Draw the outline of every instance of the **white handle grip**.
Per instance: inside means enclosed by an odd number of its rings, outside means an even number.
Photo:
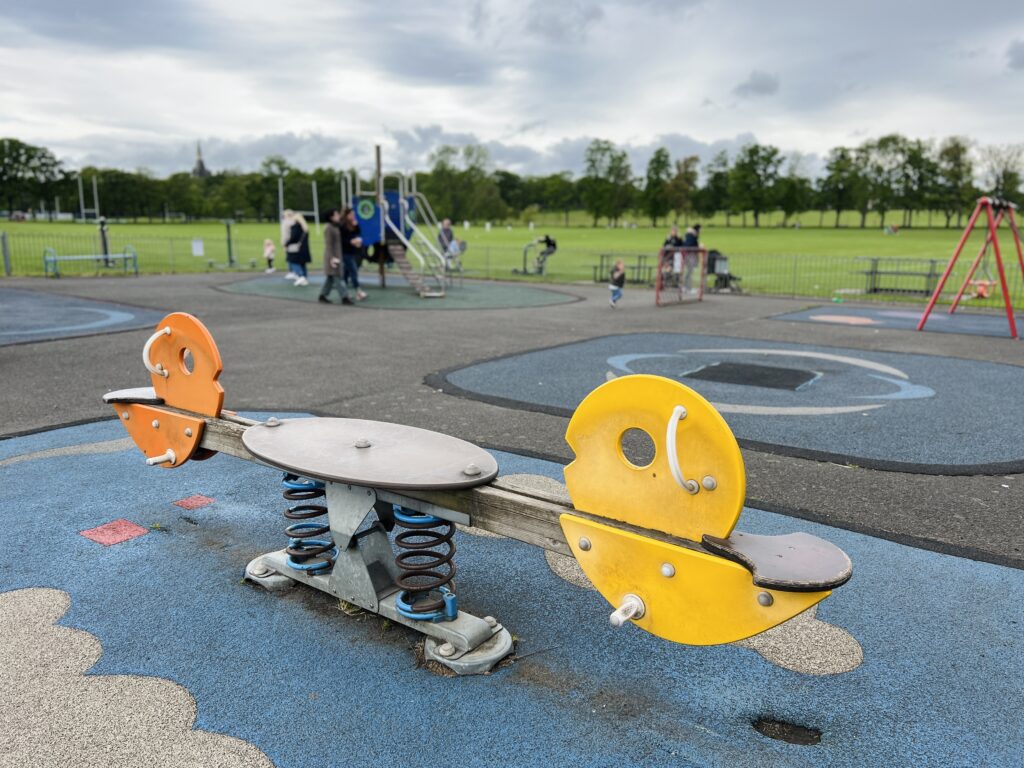
[[[149,357],[150,350],[153,343],[162,335],[171,335],[171,330],[169,326],[159,330],[150,337],[144,346],[142,355],[145,367],[152,373],[165,377],[169,377],[169,373],[159,362],[155,367],[151,363]]]
[[[676,439],[676,432],[679,421],[687,415],[686,408],[680,405],[675,407],[669,421],[666,436],[666,445],[670,470],[677,483],[690,494],[697,494],[701,485],[695,480],[685,480],[678,462]]]
[[[634,594],[625,595],[621,604],[610,616],[609,619],[612,626],[618,628],[624,625],[628,621],[635,618],[642,618],[646,610],[645,605],[641,598]]]
[[[168,462],[172,464],[176,463],[176,454],[172,449],[168,449],[164,454],[146,459],[146,465],[153,466]]]

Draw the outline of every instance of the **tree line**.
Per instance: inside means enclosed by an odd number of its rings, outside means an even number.
[[[779,211],[787,225],[808,212],[818,211],[818,226],[839,226],[842,213],[857,212],[863,228],[870,212],[879,216],[884,227],[891,212],[899,211],[902,218],[891,225],[910,226],[916,211],[942,212],[945,226],[959,225],[981,193],[1016,200],[1022,184],[1024,145],[977,146],[964,137],[952,136],[937,143],[890,134],[850,147],[834,147],[826,157],[819,175],[812,178],[805,170],[806,159],[766,144],[750,143],[731,155],[722,151],[702,165],[697,155],[673,159],[664,147],[654,150],[642,176],[634,172],[627,151],[604,139],[594,139],[584,152],[584,174],[576,179],[568,171],[539,176],[524,176],[492,167],[486,148],[476,145],[439,147],[430,157],[430,170],[417,173],[417,184],[439,215],[458,220],[528,220],[542,212],[559,212],[568,226],[570,212],[586,211],[595,227],[603,220],[614,226],[629,217],[647,217],[654,226],[670,217],[675,221],[724,213],[727,221],[760,226],[763,214]],[[161,179],[148,172],[91,167],[67,169],[50,150],[13,139],[0,139],[0,206],[10,212],[46,209],[77,213],[79,176],[85,180],[86,207],[91,207],[91,178],[97,178],[103,215],[129,219],[203,218],[273,220],[278,216],[278,179],[283,177],[286,208],[312,209],[311,181],[317,184],[321,209],[339,204],[339,169],[323,167],[308,171],[294,167],[279,155],[266,158],[257,172],[223,170],[200,178],[183,171]]]

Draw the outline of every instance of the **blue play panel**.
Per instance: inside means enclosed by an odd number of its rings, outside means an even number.
[[[833,324],[892,330],[915,330],[924,310],[923,306],[918,310],[878,307],[851,307],[839,305],[824,305],[816,308],[774,316],[775,320]],[[1009,337],[1009,325],[1005,312],[993,312],[985,314],[960,310],[950,315],[945,307],[937,306],[930,315],[924,330],[945,333],[1005,337]],[[1016,312],[1015,319],[1018,326],[1018,333],[1024,332],[1024,315]]]
[[[284,542],[279,472],[223,456],[173,470],[146,467],[137,449],[112,450],[126,434],[116,422],[108,421],[0,441],[0,564],[0,592],[45,586],[69,592],[72,605],[60,623],[92,633],[104,648],[90,675],[151,675],[180,683],[197,699],[197,728],[245,739],[283,768],[318,766],[448,765],[587,766],[780,766],[951,765],[1020,766],[1024,752],[1024,649],[1024,572],[921,550],[755,510],[745,511],[740,528],[764,534],[804,530],[841,545],[855,563],[854,579],[819,606],[818,618],[850,632],[864,649],[864,664],[846,674],[814,677],[782,669],[740,646],[693,648],[669,644],[631,627],[613,631],[604,599],[561,580],[547,567],[542,551],[513,541],[458,534],[459,594],[467,611],[494,615],[516,635],[518,659],[487,676],[445,679],[415,665],[412,650],[419,636],[370,616],[346,617],[329,597],[301,587],[276,595],[242,583],[246,561]],[[750,727],[761,716],[820,729],[821,743],[801,747],[769,739]],[[149,530],[143,536],[105,548],[78,532],[123,517]],[[504,473],[530,472],[561,478],[560,465],[496,453]],[[215,499],[211,505],[187,511],[172,503],[198,493]],[[77,455],[52,455],[52,451],[77,445]]]
[[[62,295],[0,287],[0,346],[19,343],[50,340],[152,327],[167,313]]]
[[[605,337],[496,359],[431,377],[430,384],[469,397],[568,416],[590,391],[610,377],[636,373],[656,374],[683,382],[713,402],[739,439],[750,447],[787,454],[895,470],[947,474],[983,472],[1000,473],[1024,470],[1024,442],[1006,437],[1024,433],[1024,409],[1008,407],[1024,398],[1024,370],[1015,366],[934,356],[889,353],[712,336],[654,333]]]

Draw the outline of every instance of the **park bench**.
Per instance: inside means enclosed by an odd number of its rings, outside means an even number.
[[[931,295],[934,291],[942,272],[940,260],[929,259],[927,271],[908,267],[919,264],[923,269],[925,261],[894,258],[870,257],[858,257],[858,261],[870,261],[870,267],[860,272],[866,276],[866,294],[893,293]]]
[[[55,249],[50,247],[45,248],[43,256],[45,276],[60,277],[59,263],[63,262],[84,261],[95,261],[97,269],[97,275],[102,267],[112,267],[116,262],[121,261],[123,273],[127,275],[130,263],[135,276],[139,276],[137,251],[129,244],[121,253],[77,255],[58,255]]]
[[[635,257],[635,262],[630,264],[628,259],[618,254],[600,254],[598,265],[592,265],[593,275],[593,282],[598,283],[607,282],[613,265],[621,257],[626,265],[626,282],[632,284],[649,285],[653,283],[656,258],[646,254],[640,254]]]

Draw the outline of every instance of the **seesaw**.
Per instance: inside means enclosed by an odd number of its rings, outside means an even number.
[[[512,651],[512,635],[492,616],[476,617],[457,608],[454,524],[470,525],[576,558],[585,574],[613,608],[610,623],[617,628],[629,622],[659,637],[683,644],[710,645],[738,641],[779,625],[824,599],[853,575],[850,559],[837,546],[803,533],[766,537],[734,531],[745,497],[745,472],[738,444],[721,415],[697,393],[672,380],[648,375],[624,376],[600,385],[580,403],[569,423],[565,438],[577,457],[564,471],[572,505],[535,491],[525,491],[499,480],[496,460],[482,448],[450,436],[413,427],[361,419],[321,418],[249,420],[222,408],[221,360],[212,336],[198,319],[174,312],[161,321],[142,349],[153,387],[116,391],[104,396],[150,464],[170,469],[220,452],[286,471],[285,490],[288,546],[252,560],[244,577],[272,591],[302,583],[425,634],[424,655],[462,674],[485,672]],[[654,458],[644,466],[633,464],[623,451],[622,438],[631,429],[644,431],[654,443]]]

